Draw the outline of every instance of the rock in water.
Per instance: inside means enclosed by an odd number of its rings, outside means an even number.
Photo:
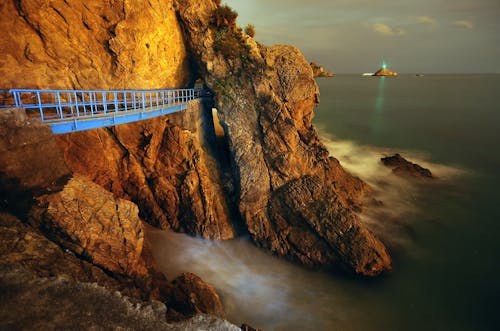
[[[375,76],[398,76],[398,73],[396,72],[390,71],[389,69],[385,68],[381,68],[372,75]]]
[[[212,285],[205,283],[201,278],[194,274],[190,273],[184,273],[172,281],[172,285],[167,296],[168,298],[167,305],[173,308],[184,316],[193,316],[200,313],[205,313],[218,316],[222,316],[224,313],[224,309],[221,301],[215,289]]]
[[[342,266],[350,271],[364,275],[373,276],[390,269],[390,258],[383,244],[361,225],[354,211],[359,209],[359,201],[368,187],[359,179],[348,174],[328,152],[311,123],[314,107],[319,101],[319,92],[309,64],[295,47],[289,46],[266,47],[257,43],[250,37],[240,32],[235,25],[219,26],[212,19],[217,8],[216,2],[185,0],[176,2],[178,13],[190,48],[205,82],[216,94],[216,104],[228,143],[232,169],[238,189],[236,193],[239,211],[254,241],[276,253],[309,265]]]
[[[392,169],[393,173],[405,177],[432,179],[434,178],[430,170],[419,165],[411,162],[402,157],[399,153],[389,156],[381,158],[382,163],[386,166]]]

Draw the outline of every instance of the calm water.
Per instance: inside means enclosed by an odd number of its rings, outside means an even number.
[[[500,244],[497,238],[500,233],[499,193],[500,175],[500,100],[496,95],[500,90],[500,76],[434,76],[402,76],[395,78],[365,78],[357,76],[342,76],[320,80],[321,105],[316,112],[315,123],[333,155],[339,158],[345,167],[374,186],[387,207],[362,219],[387,242],[394,257],[394,271],[385,277],[370,281],[355,280],[308,270],[285,262],[268,255],[251,245],[246,238],[225,242],[210,242],[155,230],[148,231],[158,261],[169,278],[190,270],[215,285],[225,302],[229,319],[237,324],[243,321],[266,330],[495,330],[500,324],[499,308],[500,292]],[[397,152],[430,168],[440,178],[433,184],[415,184],[396,178],[378,162],[381,155]]]

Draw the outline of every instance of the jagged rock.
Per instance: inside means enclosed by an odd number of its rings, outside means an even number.
[[[55,243],[49,240],[39,232],[31,227],[24,224],[14,216],[6,213],[0,213],[0,262],[2,270],[12,266],[21,266],[40,277],[48,277],[56,275],[65,275],[67,278],[83,282],[95,282],[110,289],[123,291],[131,296],[140,297],[137,290],[130,288],[126,288],[115,279],[109,276],[101,269],[87,262],[80,259],[68,250],[65,250]]]
[[[224,307],[215,289],[212,285],[206,283],[196,275],[191,273],[184,273],[173,280],[171,288],[169,289],[167,305],[173,308],[176,312],[180,313],[184,316],[192,316],[196,314],[203,313],[218,316],[223,316],[224,312]],[[173,319],[177,319],[175,315],[168,316]]]
[[[323,67],[318,64],[314,62],[311,62],[310,65],[313,71],[313,77],[333,77],[334,75],[333,73],[327,70]]]
[[[359,210],[359,201],[367,187],[362,181],[346,173],[335,159],[329,157],[328,151],[320,141],[311,121],[314,107],[318,102],[318,89],[313,79],[312,69],[298,50],[291,46],[266,47],[256,43],[252,38],[240,32],[236,26],[218,27],[211,24],[216,2],[184,0],[176,2],[178,13],[189,45],[205,83],[215,92],[216,105],[229,147],[232,169],[238,189],[237,198],[240,213],[254,241],[272,251],[310,265],[338,266],[339,262],[348,269],[364,275],[376,275],[390,268],[390,259],[384,245],[360,224],[353,210]],[[238,47],[239,56],[229,56],[216,44],[222,33],[225,39],[233,38],[233,44]],[[285,203],[287,196],[295,202]]]
[[[386,166],[392,169],[393,173],[397,175],[405,177],[422,178],[430,179],[434,178],[430,170],[419,165],[411,162],[402,157],[399,153],[389,156],[381,158],[382,163]]]
[[[50,128],[28,118],[24,110],[17,108],[8,108],[0,110],[0,204],[3,209],[25,214],[31,206],[35,192],[42,193],[59,189],[71,174],[70,170],[65,165],[62,155],[55,142]]]
[[[241,330],[244,331],[262,331],[262,330],[257,328],[257,329],[245,323],[243,323],[241,327]]]
[[[169,331],[194,330],[221,331],[235,331],[240,329],[225,320],[212,316],[198,315],[181,323],[167,323],[165,316],[167,309],[165,305],[157,301],[143,302],[132,299],[95,284],[78,282],[62,276],[46,278],[38,277],[28,270],[18,267],[0,268],[0,329],[5,330],[161,330]]]
[[[0,59],[0,89],[19,88],[69,89],[144,88],[166,88],[181,87],[191,80],[192,73],[178,22],[170,0],[132,1],[110,1],[56,0],[48,2],[41,0],[5,0],[0,7],[0,30],[2,34],[0,45],[2,52]]]
[[[235,236],[237,215],[231,211],[230,206],[226,199],[226,192],[221,179],[224,166],[219,164],[211,109],[211,105],[199,100],[192,102],[188,110],[164,117],[118,126],[111,129],[101,129],[58,136],[57,143],[63,151],[65,161],[73,171],[84,174],[119,197],[132,200],[140,206],[140,216],[151,224],[164,229],[171,228],[177,231],[213,239],[229,239]]]
[[[40,230],[38,231],[22,223],[12,215],[0,213],[0,254],[2,267],[15,267],[21,265],[40,276],[64,275],[72,280],[96,282],[113,290],[117,290],[143,300],[157,299],[167,302],[170,289],[174,288],[163,275],[155,271],[155,265],[152,256],[144,242],[144,227],[138,216],[138,208],[132,202],[116,198],[112,194],[88,179],[77,174],[63,186],[59,185],[54,191],[51,178],[65,177],[69,175],[61,153],[59,153],[53,136],[47,132],[48,128],[27,120],[16,110],[6,120],[1,122],[0,131],[11,133],[2,137],[1,144],[10,159],[0,162],[2,177],[8,183],[18,183],[27,197],[20,216]],[[17,199],[19,195],[1,187],[2,210],[17,212],[12,206],[12,200]],[[197,287],[192,287],[192,294],[196,289],[200,289],[200,295],[205,295],[202,285],[202,280],[198,280]],[[185,304],[177,297],[178,305],[192,305],[191,296]],[[46,161],[54,162],[54,173],[48,174],[46,170],[52,166]],[[35,160],[31,165],[23,165],[22,160]],[[29,174],[17,169],[29,166]],[[182,313],[178,313],[178,319],[187,318]],[[201,305],[197,312],[203,312],[206,307]],[[59,175],[57,165],[63,165]],[[41,154],[47,151],[47,146],[52,147],[45,155]],[[12,163],[17,167],[9,167]]]
[[[93,182],[79,175],[75,175],[60,192],[39,197],[41,209],[36,209],[35,214],[42,213],[36,220],[41,222],[39,226],[58,242],[75,253],[85,257],[94,264],[114,273],[132,276],[145,276],[148,272],[144,261],[141,257],[144,239],[144,230],[138,215],[138,209],[136,205],[129,201],[114,198],[112,194]]]

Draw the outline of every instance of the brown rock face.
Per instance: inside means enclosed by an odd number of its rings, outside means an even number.
[[[34,195],[59,189],[71,175],[70,171],[66,166],[49,128],[28,119],[23,109],[9,108],[0,110],[0,210],[4,210],[21,215],[26,215],[31,207]]]
[[[64,246],[77,254],[85,257],[96,265],[117,274],[143,276],[147,274],[145,263],[141,257],[144,239],[144,232],[138,214],[138,207],[131,202],[120,199],[114,199],[113,195],[91,181],[80,176],[75,176],[65,186],[63,190],[57,193],[43,196],[38,199],[43,207],[40,226]]]
[[[170,0],[134,1],[93,1],[75,0],[71,1],[57,0],[48,2],[41,0],[5,0],[0,5],[0,29],[2,36],[0,43],[1,54],[0,65],[1,89],[18,88],[37,88],[54,89],[58,88],[91,89],[120,88],[155,88],[184,86],[191,78],[188,58],[177,19]]]
[[[168,228],[206,238],[217,239],[228,239],[235,236],[234,218],[226,201],[220,165],[216,156],[218,152],[215,147],[215,136],[210,103],[205,105],[199,100],[192,103],[188,110],[165,117],[118,126],[111,129],[101,129],[58,136],[57,141],[64,154],[64,158],[73,171],[84,174],[119,197],[132,200],[140,206],[140,216],[153,225],[162,228]]]
[[[314,106],[318,103],[318,89],[313,79],[311,67],[296,48],[289,46],[264,47],[239,31],[236,26],[215,26],[213,15],[217,5],[209,1],[200,4],[195,0],[177,1],[177,10],[191,50],[198,63],[199,70],[208,86],[216,92],[216,104],[229,146],[232,168],[238,189],[237,193],[239,210],[249,231],[256,242],[279,254],[287,256],[309,265],[338,266],[339,262],[349,270],[365,275],[375,275],[390,268],[390,259],[382,243],[360,224],[354,212],[366,187],[362,181],[346,173],[335,159],[329,157],[328,153],[311,124]],[[230,51],[220,46],[221,37],[227,45],[232,45],[237,49]]]
[[[190,273],[185,273],[172,281],[172,286],[169,291],[167,305],[174,308],[174,309],[185,316],[192,316],[201,313],[206,313],[211,315],[222,316],[224,312],[224,309],[221,301],[214,287],[206,283],[200,278],[194,274]],[[171,315],[171,319],[176,317]]]
[[[83,282],[96,282],[113,290],[121,290],[130,295],[138,297],[141,296],[130,289],[125,289],[123,285],[113,278],[108,276],[104,271],[97,267],[76,257],[75,255],[68,251],[64,251],[60,246],[49,240],[36,230],[24,224],[18,219],[11,214],[0,213],[0,253],[2,269],[9,268],[7,266],[20,265],[40,277],[46,277],[63,274],[70,279],[77,280]]]
[[[3,111],[0,132],[9,134],[1,135],[0,145],[3,149],[0,154],[2,181],[10,185],[0,190],[2,204],[0,214],[0,269],[26,270],[38,277],[63,275],[73,282],[95,282],[114,291],[118,290],[133,297],[144,300],[175,301],[168,297],[179,284],[171,285],[162,274],[155,271],[155,264],[144,240],[143,222],[138,218],[138,208],[132,202],[116,198],[100,186],[78,174],[64,184],[52,185],[61,176],[65,179],[70,175],[63,158],[56,146],[54,137],[49,133],[49,129],[27,120],[20,110]],[[212,312],[212,306],[205,305],[206,288],[211,289],[215,297],[215,290],[198,278],[185,302],[176,296],[175,305],[195,307],[197,312]],[[4,210],[17,213],[25,222],[29,218],[32,228]],[[19,197],[24,199],[21,210],[14,208]],[[193,304],[191,295],[200,295],[200,303]],[[177,312],[177,318],[187,318],[183,313]],[[175,312],[177,307],[168,307]],[[33,162],[25,165],[25,160]],[[197,288],[201,293],[194,293]]]

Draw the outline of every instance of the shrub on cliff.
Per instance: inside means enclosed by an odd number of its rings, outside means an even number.
[[[214,50],[218,53],[222,54],[225,58],[240,58],[243,62],[248,56],[248,52],[246,44],[242,41],[241,34],[242,33],[233,31],[227,28],[223,28],[215,33],[214,40]]]
[[[213,22],[216,27],[228,27],[235,26],[237,17],[238,17],[238,13],[231,8],[231,7],[227,5],[222,5],[224,6],[218,6],[214,11],[213,18]]]
[[[253,36],[254,38],[256,33],[255,26],[252,24],[248,24],[245,28],[244,30],[247,35],[253,38]]]

